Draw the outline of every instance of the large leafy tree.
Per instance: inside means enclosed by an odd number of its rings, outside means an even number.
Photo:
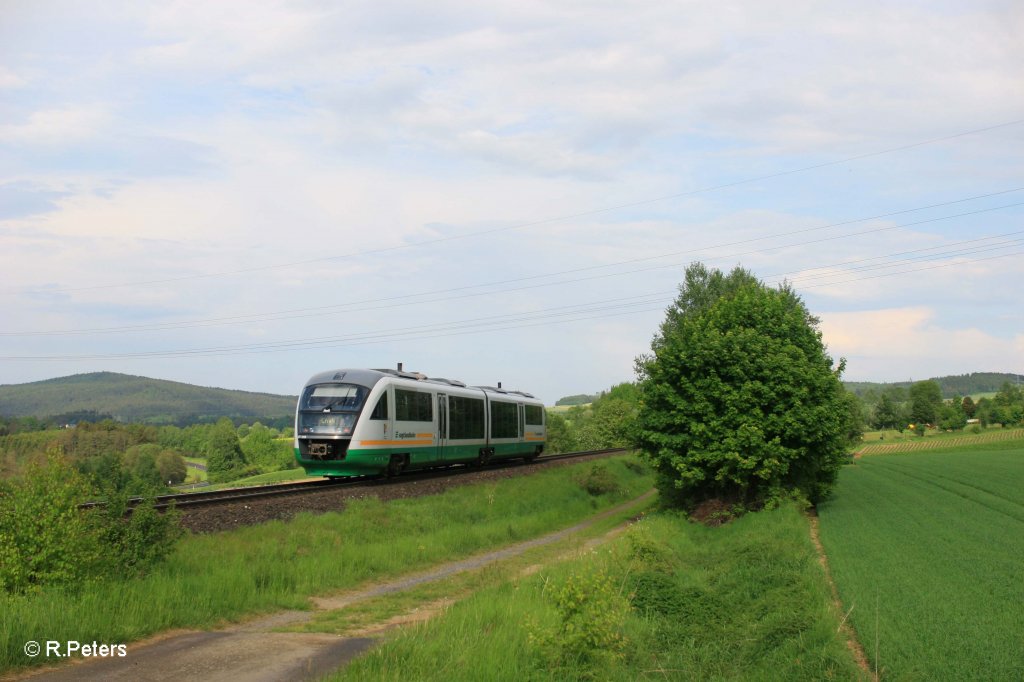
[[[943,402],[939,409],[937,425],[940,429],[947,430],[959,430],[966,426],[967,417],[962,406],[962,401],[958,396],[948,403]]]
[[[906,426],[909,417],[900,399],[901,389],[891,390],[882,393],[875,407],[872,425],[878,429],[898,429],[901,433]]]
[[[1007,426],[1024,422],[1024,393],[1019,386],[1004,382],[993,400],[994,404],[999,407],[1000,422]]]
[[[911,403],[910,418],[916,425],[935,424],[939,418],[943,402],[940,385],[934,379],[913,383],[909,390]]]
[[[843,363],[834,370],[817,329],[817,321],[790,287],[770,288],[739,267],[727,275],[699,264],[688,267],[680,292],[652,343],[652,353],[637,359],[642,402],[637,419],[636,434],[638,445],[658,470],[661,495],[670,503],[689,508],[711,497],[754,507],[797,490],[814,503],[829,493],[845,455],[850,412],[839,377]]]
[[[970,395],[962,397],[961,408],[965,414],[965,416],[969,419],[974,417],[976,409],[976,405]]]

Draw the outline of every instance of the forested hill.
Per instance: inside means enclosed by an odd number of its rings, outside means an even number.
[[[944,398],[996,392],[1006,382],[1013,384],[1019,381],[1024,385],[1024,375],[1005,373],[978,372],[962,375],[953,375],[931,378],[939,384]],[[910,388],[912,381],[887,383],[867,382],[844,382],[847,389],[856,394],[861,396],[870,391],[880,392],[891,387]]]
[[[294,415],[296,397],[197,386],[189,384],[107,372],[76,375],[23,384],[0,385],[0,416],[47,418],[61,416],[70,421],[111,417],[119,421],[142,422],[154,424],[183,424],[214,420],[220,417],[243,418],[267,420]]]

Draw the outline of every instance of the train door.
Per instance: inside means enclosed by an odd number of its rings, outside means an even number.
[[[379,397],[377,402],[372,411],[367,424],[367,432],[363,439],[370,440],[386,441],[391,437],[389,429],[391,425],[391,417],[389,407],[389,399],[390,387],[386,387]]]
[[[449,429],[448,428],[448,402],[447,395],[442,393],[437,393],[437,399],[438,403],[437,442],[436,460],[440,462],[444,460],[445,456],[445,449],[447,445]]]
[[[518,438],[520,443],[523,443],[525,438],[525,407],[523,403],[518,403]]]

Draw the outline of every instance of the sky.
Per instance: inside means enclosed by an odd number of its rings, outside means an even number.
[[[1024,372],[1024,41],[1024,5],[1018,2],[658,2],[329,2],[143,1],[91,3],[0,0],[0,385],[87,372],[113,371],[217,387],[294,394],[313,373],[335,368],[392,367],[531,392],[548,402],[634,380],[634,362],[649,346],[689,262],[724,269],[742,265],[770,284],[788,280],[817,317],[830,356],[846,358],[848,380],[902,381],[975,371]]]

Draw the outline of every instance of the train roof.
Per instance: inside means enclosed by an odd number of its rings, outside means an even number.
[[[530,399],[536,400],[535,396],[527,392],[488,386],[477,386],[469,387],[462,381],[438,377],[430,377],[422,373],[393,369],[339,369],[325,371],[314,375],[307,381],[307,385],[326,382],[341,381],[371,388],[379,381],[386,376],[462,388],[472,388],[491,393],[511,396],[518,396]]]
[[[510,390],[498,387],[486,386],[475,386],[474,388],[480,389],[486,392],[511,395],[516,395],[532,399],[536,399],[534,395],[523,391],[514,390]]]
[[[381,370],[365,369],[338,369],[325,371],[314,375],[307,381],[307,385],[312,384],[341,381],[371,388],[386,375]]]

